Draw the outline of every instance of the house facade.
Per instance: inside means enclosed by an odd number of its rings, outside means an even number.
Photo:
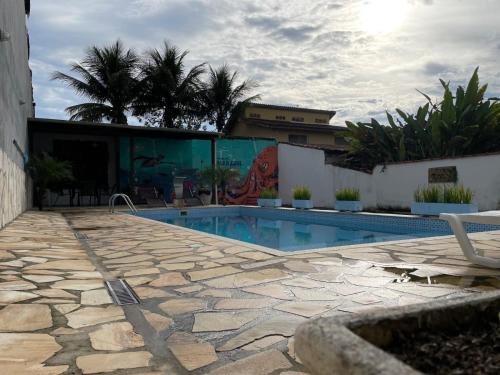
[[[328,149],[342,151],[346,149],[346,142],[342,135],[346,128],[329,124],[336,112],[334,111],[264,104],[258,103],[250,103],[239,118],[229,124],[226,130],[227,135],[235,137],[249,137],[272,138],[279,142],[296,144],[320,146]]]

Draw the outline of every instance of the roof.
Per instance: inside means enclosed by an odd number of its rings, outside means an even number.
[[[84,134],[94,134],[112,136],[153,136],[181,138],[202,139],[213,139],[221,137],[222,133],[179,129],[150,127],[119,124],[99,123],[38,118],[30,118],[28,121],[28,128],[31,133],[39,131],[48,132],[58,132]]]
[[[344,145],[340,145],[320,144],[306,144],[287,142],[280,142],[280,143],[289,145],[294,146],[308,148],[338,153],[345,153],[347,150],[348,146]]]
[[[266,108],[280,110],[296,111],[314,113],[318,113],[325,114],[329,115],[329,119],[333,118],[333,117],[336,113],[336,111],[330,110],[323,110],[319,109],[305,108],[289,106],[274,105],[272,104],[258,103],[250,102],[252,103],[248,103],[248,107]]]
[[[347,130],[347,128],[342,126],[337,126],[325,124],[306,123],[283,121],[256,119],[244,119],[240,121],[244,122],[249,125],[265,128],[288,130],[300,130],[316,132],[327,133],[334,133]]]

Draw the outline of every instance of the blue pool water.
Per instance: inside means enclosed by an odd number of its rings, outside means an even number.
[[[447,223],[436,219],[404,217],[400,216],[347,214],[309,211],[267,209],[237,206],[225,208],[205,208],[199,209],[142,211],[137,214],[144,217],[179,226],[284,251],[293,251],[347,245],[447,235],[452,233]],[[500,227],[473,224],[468,227],[468,231],[479,231],[500,229]]]

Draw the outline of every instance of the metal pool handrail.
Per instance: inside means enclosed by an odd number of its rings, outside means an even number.
[[[122,197],[125,202],[129,208],[131,212],[136,213],[138,212],[128,195],[121,193],[116,193],[118,194],[113,194],[110,198],[108,203],[109,211],[110,213],[114,213],[114,208],[116,199]]]

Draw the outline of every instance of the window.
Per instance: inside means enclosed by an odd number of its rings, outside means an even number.
[[[292,121],[299,122],[304,122],[304,118],[302,117],[292,117]]]
[[[282,115],[276,115],[275,118],[277,120],[286,120],[286,117]]]
[[[291,134],[288,136],[289,142],[289,143],[306,144],[308,144],[308,140],[306,135],[297,135]]]
[[[315,121],[315,123],[327,124],[329,122],[325,119],[316,118]]]
[[[251,118],[261,118],[261,115],[257,113],[250,113],[249,116]]]

